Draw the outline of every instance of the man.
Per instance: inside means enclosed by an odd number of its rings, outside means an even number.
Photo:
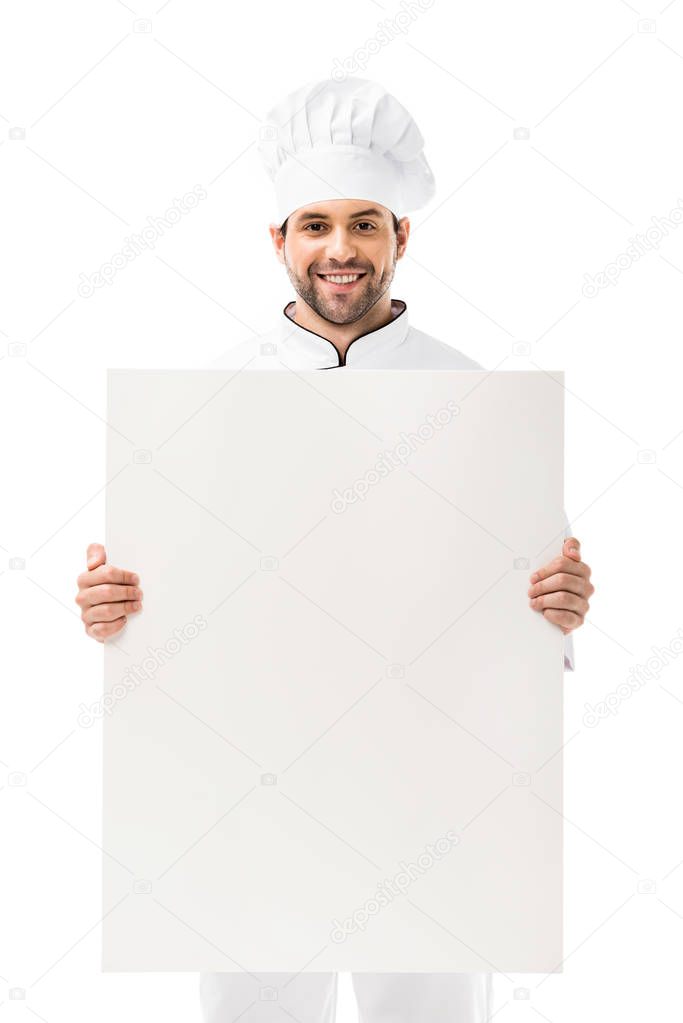
[[[409,324],[407,304],[389,297],[397,260],[406,252],[411,223],[404,214],[425,205],[434,194],[434,180],[423,153],[423,139],[409,113],[376,83],[360,79],[309,84],[292,94],[268,114],[273,129],[258,147],[277,194],[277,219],[269,226],[276,256],[285,267],[299,299],[286,305],[274,330],[260,338],[250,338],[212,363],[214,368],[356,370],[385,368],[482,370],[482,366],[450,346],[419,331]],[[481,1023],[492,1014],[490,973],[385,974],[353,974],[362,1023]],[[260,974],[259,980],[246,973],[205,973],[201,978],[201,1006],[206,1023],[280,1021],[286,1014],[303,1023],[334,1023],[337,979],[334,973]],[[579,540],[567,536],[557,557],[530,577],[529,605],[565,634],[565,667],[573,671],[572,631],[583,623],[593,589],[590,567],[581,561]],[[104,547],[93,543],[87,548],[88,570],[78,577],[78,595],[87,634],[102,642],[124,628],[128,615],[142,610],[140,581],[133,572],[107,565]]]

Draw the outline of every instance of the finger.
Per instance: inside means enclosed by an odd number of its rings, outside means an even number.
[[[588,579],[591,574],[591,570],[589,566],[581,561],[577,561],[565,555],[561,555],[535,571],[530,578],[532,583],[538,582],[556,573],[563,572],[578,575]]]
[[[581,561],[580,541],[574,537],[569,537],[564,540],[563,547],[563,553],[564,555],[572,558],[577,561]]]
[[[81,616],[83,621],[89,625],[99,622],[109,622],[114,621],[124,615],[138,613],[142,608],[142,601],[123,601],[121,602],[97,604],[86,609]]]
[[[589,604],[587,600],[573,593],[564,591],[559,591],[546,594],[530,599],[530,604],[535,610],[552,609],[571,610],[582,616],[586,614],[589,609]]]
[[[101,642],[120,631],[126,623],[127,620],[125,616],[119,618],[112,622],[106,623],[102,622],[91,625],[86,625],[86,633],[93,638]]]
[[[542,614],[548,621],[559,626],[564,634],[570,632],[579,627],[583,624],[583,618],[572,611],[553,609],[545,609]]]
[[[77,601],[84,609],[97,605],[121,601],[132,601],[141,600],[143,595],[142,591],[138,587],[106,583],[102,585],[93,586],[80,592]]]
[[[127,585],[137,585],[139,582],[139,577],[136,573],[122,569],[110,564],[103,564],[90,571],[86,571],[77,577],[77,584],[80,590],[107,583],[113,583]]]
[[[104,546],[98,543],[92,543],[88,545],[86,555],[88,569],[91,570],[106,562],[106,552]]]
[[[528,596],[533,597],[546,593],[558,591],[569,591],[586,598],[592,595],[594,587],[587,577],[567,572],[561,572],[550,576],[530,586],[528,590]]]

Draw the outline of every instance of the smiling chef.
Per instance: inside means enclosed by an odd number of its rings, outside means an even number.
[[[308,84],[288,96],[267,115],[270,127],[257,147],[275,191],[277,218],[269,227],[276,256],[284,266],[298,298],[285,306],[274,331],[248,339],[211,364],[213,368],[245,366],[251,369],[291,368],[304,370],[431,369],[482,370],[482,366],[448,344],[423,333],[410,324],[407,303],[389,296],[397,262],[406,252],[411,224],[405,213],[425,206],[435,194],[434,178],[423,152],[424,140],[408,111],[376,82],[352,77],[340,82],[329,80]],[[352,974],[361,1023],[483,1023],[492,1011],[490,973],[383,974]],[[209,1023],[282,1021],[284,1013],[302,1023],[334,1023],[338,975],[333,973],[261,974],[261,982],[275,990],[277,996],[264,1000],[251,973],[202,973],[200,989],[203,1018]],[[594,588],[577,539],[567,535],[556,558],[530,576],[529,607],[560,629],[565,637],[565,669],[574,670],[571,632],[583,624]],[[87,570],[78,577],[77,603],[88,635],[101,642],[121,632],[129,615],[143,610],[139,577],[132,571],[107,564],[104,546],[94,543],[87,547]]]

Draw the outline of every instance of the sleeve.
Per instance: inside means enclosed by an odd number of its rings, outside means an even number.
[[[571,633],[564,635],[564,671],[575,671],[574,645],[573,635]],[[565,525],[564,539],[573,535],[565,510],[564,516],[566,525]]]

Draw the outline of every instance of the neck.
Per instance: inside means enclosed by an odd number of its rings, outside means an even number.
[[[392,320],[391,298],[387,291],[362,318],[350,323],[340,324],[327,320],[320,316],[309,306],[301,300],[295,302],[291,318],[298,324],[324,337],[334,345],[343,361],[347,350],[352,341],[364,334],[380,328]]]

